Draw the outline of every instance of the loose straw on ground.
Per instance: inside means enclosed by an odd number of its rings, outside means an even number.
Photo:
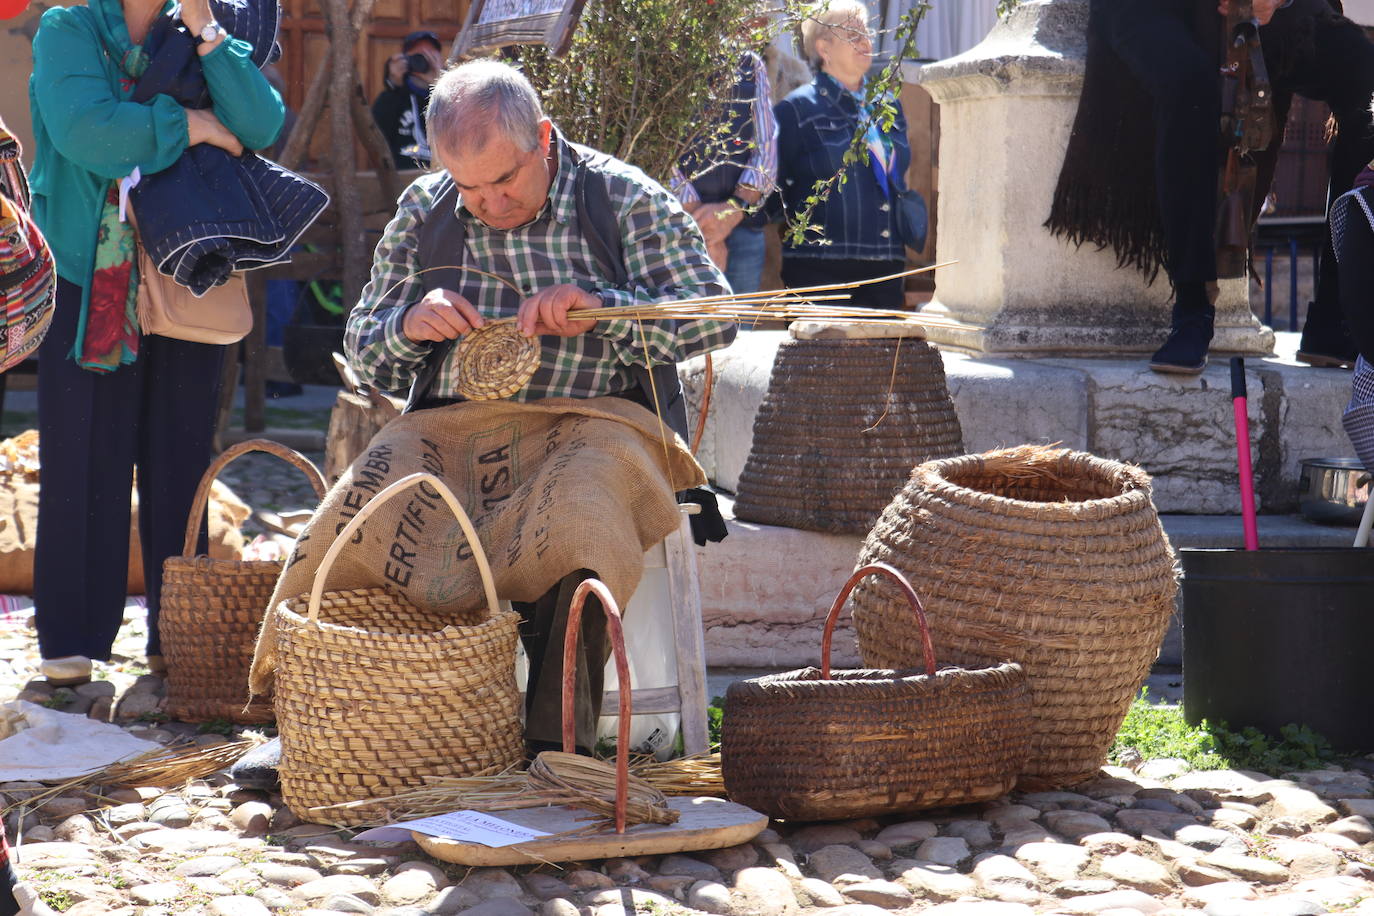
[[[121,787],[153,787],[166,788],[183,785],[193,780],[207,777],[234,763],[245,753],[265,740],[259,735],[244,740],[215,745],[186,748],[158,748],[124,761],[117,762],[101,769],[69,779],[41,791],[19,798],[0,811],[1,817],[17,806],[35,807],[50,798],[63,795],[71,791],[99,785]]]
[[[425,786],[397,794],[310,809],[310,817],[320,823],[336,823],[339,812],[365,810],[370,815],[365,822],[351,826],[376,826],[463,810],[498,811],[566,804],[604,814],[614,811],[614,772],[608,763],[591,758],[546,751],[528,771],[508,771],[492,775],[468,777],[429,777]],[[719,753],[660,762],[647,758],[632,764],[627,817],[629,824],[675,822],[677,811],[663,807],[667,795],[725,797]]]

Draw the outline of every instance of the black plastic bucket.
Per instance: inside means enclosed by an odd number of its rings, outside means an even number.
[[[1200,720],[1225,721],[1232,730],[1251,725],[1274,736],[1285,723],[1303,724],[1326,737],[1337,750],[1374,750],[1374,549],[1335,548],[1329,549],[1212,550],[1182,549],[1184,698],[1185,718],[1194,725]]]

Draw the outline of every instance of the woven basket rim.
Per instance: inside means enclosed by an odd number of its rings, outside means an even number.
[[[1019,514],[1030,510],[1043,517],[1073,518],[1090,509],[1114,509],[1129,510],[1151,501],[1151,483],[1145,471],[1131,464],[1098,457],[1085,452],[1069,450],[1036,449],[1037,456],[1050,459],[1034,461],[1036,465],[1062,467],[1071,464],[1078,465],[1077,469],[1095,472],[1098,479],[1112,483],[1122,488],[1116,495],[1084,500],[1035,501],[1004,496],[957,482],[950,477],[985,470],[988,457],[996,458],[1022,449],[1009,449],[929,461],[914,468],[910,480],[926,490],[965,505],[977,504],[1015,510]]]
[[[230,574],[246,572],[274,572],[280,573],[285,561],[257,559],[251,560],[235,560],[213,557],[206,554],[199,554],[194,556],[174,555],[167,557],[164,561],[164,567],[168,564],[223,574]]]
[[[814,671],[819,675],[820,669],[813,666],[737,681],[732,687],[741,685],[750,690],[781,686],[818,690],[843,690],[850,687],[869,687],[883,685],[927,686],[941,680],[949,680],[963,675],[1001,672],[1011,676],[1025,676],[1024,666],[1018,662],[1004,661],[969,667],[949,665],[940,667],[933,676],[926,674],[922,668],[885,669],[831,669],[832,678],[828,680],[817,677],[797,677]],[[846,674],[859,676],[842,679]]]
[[[476,631],[495,627],[510,619],[520,617],[513,611],[503,609],[492,615],[484,608],[476,609],[486,615],[482,619],[473,624],[450,623],[439,629],[418,633],[395,633],[352,626],[345,626],[321,620],[309,621],[308,614],[292,610],[292,605],[309,606],[309,593],[302,593],[294,597],[283,599],[276,609],[289,625],[300,628],[313,627],[332,634],[345,635],[373,633],[383,635],[392,640],[427,639],[453,631],[453,635],[471,635]],[[408,602],[400,596],[382,587],[371,586],[351,589],[333,589],[324,591],[324,601],[335,595],[357,595],[371,597],[382,595],[396,602],[418,610],[418,606]]]

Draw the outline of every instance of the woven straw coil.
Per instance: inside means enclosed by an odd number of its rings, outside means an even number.
[[[469,332],[459,342],[456,352],[456,375],[455,386],[458,394],[469,400],[503,399],[514,395],[527,385],[540,365],[540,347],[537,339],[523,335],[512,322],[494,322]]]
[[[1030,789],[1069,785],[1095,775],[1135,693],[1153,661],[1175,604],[1174,558],[1151,500],[1149,478],[1140,468],[1067,450],[1025,446],[923,464],[885,511],[860,552],[860,562],[886,562],[919,579],[931,613],[931,634],[946,661],[967,666],[1011,659],[1022,664],[1030,681],[1036,722],[1030,757],[1020,784]],[[911,658],[919,637],[902,602],[881,584],[864,585],[856,592],[854,617],[864,664],[880,666]]]
[[[918,463],[963,453],[961,426],[948,391],[940,353],[922,340],[911,339],[787,340],[779,347],[765,400],[755,420],[752,446],[738,485],[735,515],[743,520],[788,527],[844,533],[866,533]]]
[[[167,664],[167,713],[179,721],[196,722],[221,719],[243,724],[271,722],[274,714],[271,703],[260,700],[244,705],[249,698],[248,679],[256,639],[284,562],[277,560],[232,561],[194,554],[212,483],[228,463],[249,452],[267,452],[295,466],[307,476],[318,499],[324,495],[324,483],[318,470],[304,457],[273,440],[249,440],[226,449],[207,469],[193,499],[182,554],[164,560],[159,628]]]

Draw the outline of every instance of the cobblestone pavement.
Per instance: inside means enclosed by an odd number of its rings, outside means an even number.
[[[1360,759],[1350,766],[1270,777],[1235,771],[1189,772],[1181,761],[1148,760],[1135,771],[1107,766],[1096,780],[1067,791],[1009,795],[992,803],[930,812],[922,816],[812,825],[773,824],[752,843],[717,851],[512,869],[466,869],[430,860],[413,844],[360,844],[330,827],[301,823],[274,794],[238,788],[223,773],[176,789],[134,788],[57,797],[30,808],[35,783],[0,784],[10,837],[18,837],[20,875],[55,909],[74,916],[247,916],[267,913],[514,916],[621,916],[626,913],[872,916],[925,913],[931,916],[1030,916],[1040,914],[1127,916],[1300,916],[1328,912],[1374,916],[1374,760]],[[30,679],[37,650],[22,613],[0,630],[0,698],[19,697],[118,723],[144,738],[219,743],[225,736],[162,720],[163,682],[138,665],[144,620],[135,606],[121,632],[115,662],[100,667],[94,682],[70,691]]]

